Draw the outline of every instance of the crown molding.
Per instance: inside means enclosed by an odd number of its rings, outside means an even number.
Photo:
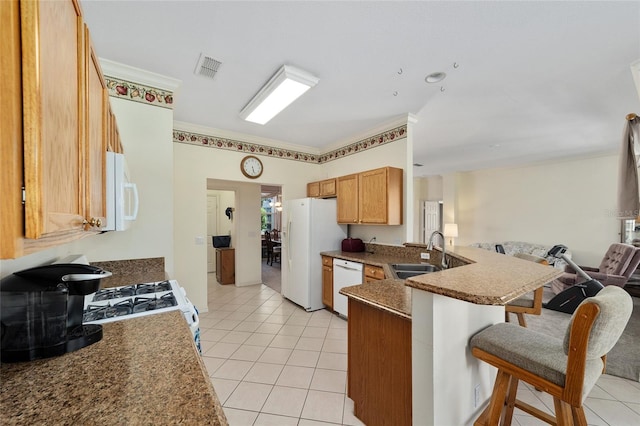
[[[113,61],[103,58],[99,58],[100,64],[104,75],[117,79],[125,80],[129,82],[141,84],[165,91],[175,93],[182,83],[182,81],[177,79],[141,69]]]

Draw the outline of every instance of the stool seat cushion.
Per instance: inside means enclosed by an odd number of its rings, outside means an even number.
[[[528,293],[516,299],[509,302],[509,305],[530,308],[534,306],[534,293]]]
[[[565,386],[567,362],[567,357],[564,353],[563,340],[527,329],[510,323],[500,323],[491,326],[473,336],[470,342],[471,348],[476,347],[546,380],[560,386]],[[599,358],[587,360],[583,390],[583,401],[594,385],[604,369],[603,361]]]

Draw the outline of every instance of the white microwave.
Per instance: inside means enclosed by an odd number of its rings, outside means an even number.
[[[104,231],[123,231],[129,228],[132,222],[136,220],[138,212],[139,202],[138,193],[136,184],[129,182],[129,173],[125,159],[124,154],[110,152],[106,152],[106,178],[107,180],[106,193],[107,224],[101,229]]]

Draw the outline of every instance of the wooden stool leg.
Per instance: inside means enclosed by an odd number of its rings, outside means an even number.
[[[572,412],[571,407],[567,403],[556,397],[554,397],[554,402],[556,422],[557,426],[573,426]]]
[[[526,328],[526,321],[524,315],[524,313],[519,312],[517,314],[519,325]]]
[[[519,379],[513,376],[512,376],[510,381],[508,393],[506,403],[506,410],[504,411],[502,423],[503,426],[510,426],[511,424],[515,406],[515,403]]]
[[[583,407],[582,406],[580,407],[571,407],[571,409],[573,420],[574,426],[587,426],[587,422],[584,411]]]
[[[491,398],[488,406],[482,413],[474,423],[474,426],[485,426],[498,425],[505,401],[506,394],[508,390],[511,375],[502,370],[498,370]]]

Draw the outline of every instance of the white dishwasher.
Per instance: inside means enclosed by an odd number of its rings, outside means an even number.
[[[363,264],[361,263],[348,261],[335,258],[333,260],[333,309],[338,313],[348,318],[348,308],[347,297],[338,292],[344,287],[361,284],[363,283]]]

